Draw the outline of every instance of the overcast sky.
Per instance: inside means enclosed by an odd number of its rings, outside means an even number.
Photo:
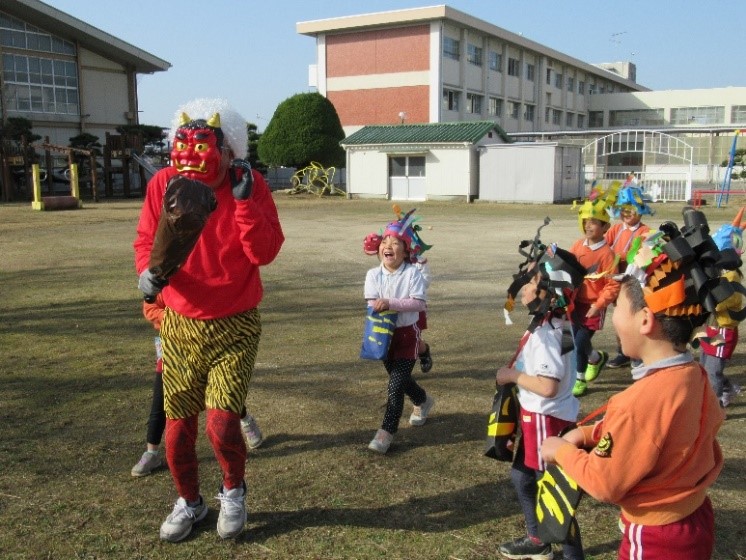
[[[139,76],[140,123],[168,127],[179,104],[198,97],[223,97],[248,120],[263,130],[280,102],[297,93],[315,91],[308,86],[308,65],[315,63],[315,39],[297,34],[296,22],[382,11],[444,4],[589,63],[629,60],[637,65],[637,82],[653,90],[746,86],[742,17],[746,4],[741,0],[627,0],[623,2],[604,2],[585,0],[453,0],[446,2],[415,0],[277,0],[268,2],[235,0],[46,0],[46,3],[173,64],[167,72]]]

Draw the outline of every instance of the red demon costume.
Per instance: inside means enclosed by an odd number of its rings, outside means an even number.
[[[179,496],[176,507],[161,528],[161,538],[170,541],[182,540],[188,535],[193,524],[205,517],[207,510],[200,495],[195,446],[198,414],[206,408],[206,431],[223,472],[218,530],[222,538],[237,536],[245,521],[245,472],[246,450],[239,422],[255,360],[261,329],[261,322],[257,309],[263,293],[259,267],[273,262],[283,243],[284,237],[271,193],[263,178],[242,160],[246,153],[246,123],[221,100],[197,100],[183,107],[175,131],[171,156],[172,166],[158,172],[149,182],[134,244],[136,269],[140,275],[140,289],[149,297],[161,291],[166,307],[162,328],[164,401],[167,416],[166,439],[166,456]],[[167,282],[154,276],[148,265],[169,180],[178,175],[202,182],[213,190],[217,204],[188,258]]]

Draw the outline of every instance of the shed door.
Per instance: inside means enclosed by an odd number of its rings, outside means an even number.
[[[393,200],[426,200],[425,156],[391,156],[389,159],[389,183],[391,198]]]

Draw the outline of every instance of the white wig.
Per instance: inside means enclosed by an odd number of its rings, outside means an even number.
[[[245,159],[247,155],[247,147],[248,139],[247,122],[242,116],[232,109],[226,100],[215,98],[200,98],[188,102],[177,109],[173,119],[168,139],[173,142],[175,133],[180,125],[182,113],[186,114],[190,120],[208,120],[217,112],[220,116],[220,121],[225,143],[231,148],[236,158]]]

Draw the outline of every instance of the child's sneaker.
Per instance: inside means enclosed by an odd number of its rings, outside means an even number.
[[[427,394],[425,402],[418,406],[414,406],[413,411],[410,416],[409,423],[414,426],[419,426],[424,425],[431,409],[435,405],[435,400],[429,395]]]
[[[599,351],[599,360],[594,364],[588,363],[585,373],[585,381],[594,381],[599,375],[606,364],[609,356],[607,352]]]
[[[217,497],[221,503],[217,526],[217,531],[220,537],[224,539],[234,538],[240,534],[243,529],[247,519],[247,515],[245,501],[246,488],[244,482],[241,486],[227,491],[221,486],[220,491]]]
[[[200,495],[198,504],[192,507],[188,505],[184,498],[179,497],[172,512],[160,527],[160,539],[171,542],[179,542],[188,536],[191,531],[193,526],[204,518],[208,514],[208,509]]]
[[[581,379],[577,379],[572,390],[573,395],[577,397],[584,395],[587,391],[587,382]]]
[[[431,369],[433,365],[433,361],[431,356],[429,344],[426,344],[426,348],[425,353],[419,354],[420,364],[420,368],[423,373],[428,373]]]
[[[263,442],[263,435],[252,415],[247,414],[245,418],[241,418],[241,427],[245,437],[247,445],[250,449],[257,449]]]
[[[374,437],[369,444],[368,448],[379,453],[385,454],[388,450],[393,439],[393,435],[387,431],[382,429],[378,429]]]
[[[160,455],[157,451],[145,451],[141,457],[138,463],[131,468],[131,475],[134,477],[139,477],[146,476],[162,466],[163,462]]]
[[[501,545],[498,549],[501,555],[507,558],[517,560],[553,560],[553,554],[551,544],[536,543],[530,537],[526,536]]]
[[[613,369],[621,368],[625,367],[630,366],[631,361],[629,357],[620,353],[606,363],[606,367]]]

